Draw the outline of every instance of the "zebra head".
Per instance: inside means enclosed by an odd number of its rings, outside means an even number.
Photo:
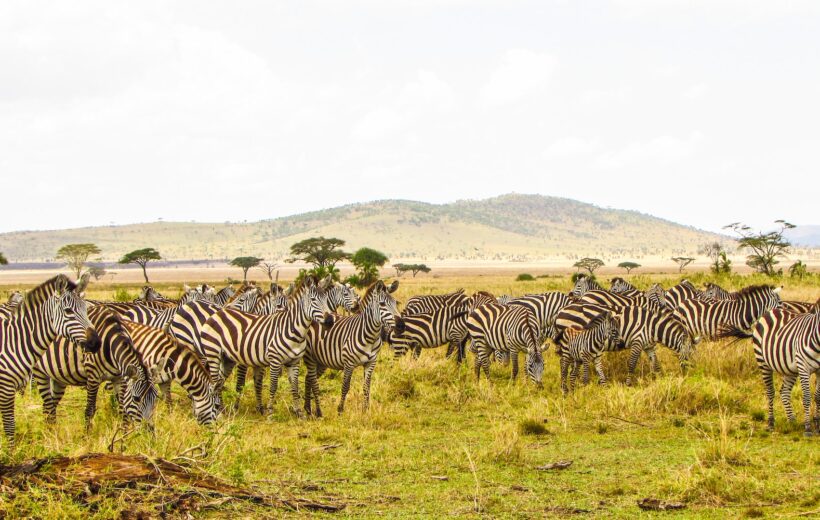
[[[15,290],[9,296],[7,304],[12,307],[16,307],[22,302],[24,297],[22,292]]]
[[[164,298],[163,296],[150,285],[146,285],[142,287],[139,295],[138,300],[147,301],[151,301]],[[188,287],[186,283],[185,287],[187,292]]]
[[[661,284],[655,283],[644,293],[651,307],[658,309],[665,309],[669,307],[666,300],[666,293]]]
[[[601,289],[601,287],[592,279],[586,275],[582,274],[578,276],[573,288],[569,294],[570,297],[579,298],[584,295],[588,291]]]
[[[632,284],[620,277],[615,277],[610,280],[611,285],[610,292],[615,293],[622,293],[637,290]]]
[[[129,365],[126,369],[124,375],[126,388],[123,398],[123,415],[127,421],[142,422],[150,422],[154,412],[158,394],[156,387],[153,383],[146,370],[141,366]]]
[[[332,327],[335,318],[328,307],[327,298],[327,294],[325,290],[326,284],[324,281],[320,283],[316,281],[315,277],[310,276],[304,280],[301,287],[295,290],[302,313],[312,321],[320,324],[326,327]]]
[[[333,311],[339,307],[343,307],[346,311],[355,312],[358,310],[360,303],[360,298],[350,284],[344,283],[332,282],[327,291],[328,307]]]
[[[57,291],[49,300],[51,325],[56,333],[64,336],[82,347],[86,352],[95,353],[99,350],[101,344],[99,335],[88,318],[86,303],[76,291],[76,286],[66,279],[64,284],[58,287]]]
[[[198,423],[204,425],[209,425],[215,422],[218,415],[219,405],[212,392],[209,388],[205,396],[201,397],[189,396],[192,400],[193,412]]]

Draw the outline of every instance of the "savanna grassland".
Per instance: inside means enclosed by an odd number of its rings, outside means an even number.
[[[176,386],[175,405],[158,404],[153,435],[143,428],[116,445],[115,450],[169,460],[184,454],[191,464],[234,484],[254,488],[271,495],[308,497],[320,501],[345,504],[344,516],[523,518],[566,515],[587,518],[630,518],[643,513],[648,516],[710,518],[739,517],[817,517],[820,513],[820,440],[803,437],[799,388],[793,395],[799,423],[789,425],[778,402],[776,432],[765,430],[765,397],[749,340],[699,343],[692,370],[683,378],[672,353],[659,347],[664,374],[651,377],[645,358],[638,367],[641,377],[635,387],[624,387],[627,353],[606,356],[603,363],[611,382],[608,387],[586,386],[564,399],[559,390],[558,360],[551,352],[547,355],[543,390],[521,378],[511,383],[509,367],[493,364],[490,381],[475,382],[471,355],[462,367],[444,357],[443,349],[423,352],[419,359],[396,359],[385,345],[373,378],[371,410],[360,411],[362,371],[357,369],[344,416],[335,414],[341,383],[339,373],[328,373],[320,380],[325,419],[300,421],[289,413],[290,396],[283,377],[272,417],[261,417],[255,412],[252,389],[227,395],[228,409],[239,398],[239,412],[225,414],[212,429],[196,425],[184,394]],[[40,398],[30,392],[17,400],[18,446],[12,454],[2,445],[3,464],[48,456],[106,452],[119,423],[102,391],[99,411],[88,434],[83,427],[84,390],[71,387],[61,405],[56,427],[43,424]],[[7,516],[110,518],[142,512],[156,516],[159,510],[151,501],[136,501],[129,490],[78,497],[33,484],[28,492],[4,491],[0,498],[0,514]],[[569,289],[569,277],[540,278],[531,282],[514,282],[512,276],[491,276],[402,278],[397,298],[402,301],[415,294],[446,292],[458,288],[513,294]],[[307,512],[272,509],[240,500],[228,500],[198,514],[215,517],[302,516]],[[816,275],[802,282],[782,279],[784,299],[815,301],[820,295],[820,278]],[[642,513],[636,501],[648,497],[684,503],[685,511]],[[672,276],[629,276],[641,289],[658,280],[667,288],[680,279]],[[717,281],[731,289],[768,280],[755,277],[725,277]],[[115,287],[91,284],[88,298],[113,299]],[[559,461],[573,461],[562,471],[536,468]],[[136,296],[137,286],[117,286],[121,297]],[[181,287],[168,284],[157,288],[169,297]],[[688,277],[699,286],[709,277],[697,273]]]

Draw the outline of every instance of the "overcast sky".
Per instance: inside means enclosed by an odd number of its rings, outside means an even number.
[[[713,231],[737,219],[761,227],[780,217],[799,224],[820,223],[817,200],[820,170],[820,1],[701,0],[525,1],[390,0],[214,2],[105,2],[0,2],[0,179],[4,201],[0,231],[169,220],[257,220],[372,199],[399,198],[436,202],[488,197],[512,191],[569,197],[605,206],[637,210]]]

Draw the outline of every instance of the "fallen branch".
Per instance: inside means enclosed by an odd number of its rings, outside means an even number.
[[[544,471],[551,470],[562,470],[566,469],[572,465],[574,461],[568,460],[560,461],[540,466],[535,467],[536,470]]]
[[[653,498],[644,498],[637,502],[638,507],[643,510],[659,511],[678,510],[687,508],[685,504],[678,502],[668,502]]]

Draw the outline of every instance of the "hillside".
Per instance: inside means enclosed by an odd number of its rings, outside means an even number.
[[[695,253],[698,246],[716,235],[633,211],[606,209],[574,200],[536,195],[510,194],[483,200],[468,200],[445,204],[436,204],[399,200],[388,200],[349,205],[252,223],[199,223],[165,222],[46,231],[23,231],[0,234],[0,248],[12,262],[48,261],[62,244],[77,242],[93,242],[101,247],[104,260],[115,260],[125,252],[148,245],[160,250],[166,259],[219,259],[245,255],[255,255],[274,260],[286,258],[290,244],[310,236],[334,236],[346,239],[349,251],[365,245],[382,250],[393,259],[415,258],[425,260],[447,259],[527,261],[559,257],[573,258],[578,256],[633,257]]]

